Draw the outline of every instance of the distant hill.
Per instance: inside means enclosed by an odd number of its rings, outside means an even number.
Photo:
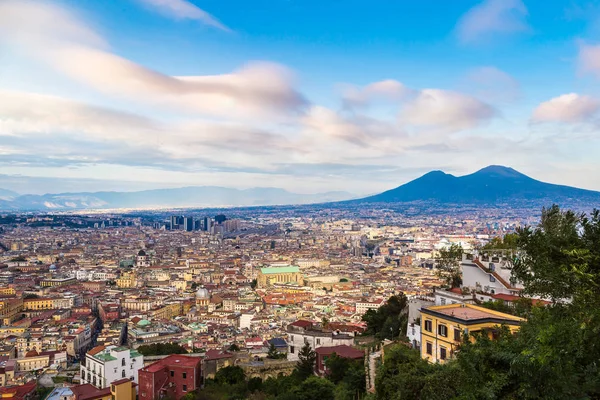
[[[4,199],[0,198],[0,210],[52,210],[56,211],[69,210],[128,208],[168,208],[248,206],[318,203],[345,200],[354,196],[350,193],[342,192],[330,192],[315,194],[299,194],[276,188],[255,188],[243,190],[210,186],[195,186],[182,188],[149,190],[133,192],[93,192],[48,194],[42,195],[18,195]]]
[[[19,194],[13,191],[0,188],[0,200],[11,200],[19,196]]]
[[[592,206],[600,206],[600,192],[541,182],[508,167],[493,165],[484,168],[472,174],[459,177],[439,171],[432,171],[414,180],[396,188],[382,193],[353,201],[354,202],[365,202],[400,203],[418,201],[429,201],[445,204],[473,204],[480,205],[504,203],[516,204],[523,203],[550,205],[554,203],[562,205],[588,203]]]

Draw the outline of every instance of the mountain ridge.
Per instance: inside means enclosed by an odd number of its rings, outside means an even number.
[[[345,200],[353,196],[351,193],[335,191],[313,194],[302,194],[290,192],[284,189],[269,187],[261,188],[235,189],[216,186],[188,186],[179,188],[164,188],[127,192],[111,191],[50,193],[41,195],[30,194],[20,195],[14,198],[0,199],[0,209],[18,211],[42,211],[47,210],[58,211],[96,209],[141,208],[180,208],[230,206],[262,206],[292,204],[301,204],[331,202]]]
[[[566,203],[576,201],[600,202],[600,192],[543,182],[530,177],[512,168],[498,165],[491,165],[473,173],[461,176],[456,176],[440,171],[432,171],[405,184],[372,196],[354,200],[351,202],[398,203],[417,201],[432,201],[444,204],[456,203],[461,204],[495,204],[499,202],[530,202],[551,201],[557,203]]]

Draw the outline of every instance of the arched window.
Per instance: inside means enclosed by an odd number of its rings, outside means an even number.
[[[125,370],[122,370],[122,378],[125,378],[126,375]]]
[[[125,364],[125,360],[126,359],[122,358],[122,366],[125,366],[126,362]]]

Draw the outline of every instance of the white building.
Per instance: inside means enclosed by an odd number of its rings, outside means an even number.
[[[298,360],[298,353],[307,342],[313,350],[320,347],[327,347],[341,345],[353,346],[354,342],[354,337],[350,335],[334,332],[328,332],[321,330],[314,322],[303,320],[299,320],[287,326],[288,339],[287,337],[288,351],[287,360],[294,361]]]
[[[144,367],[143,355],[126,347],[108,346],[97,346],[89,351],[86,355],[85,364],[80,367],[81,377],[81,384],[88,383],[99,388],[104,388],[109,387],[110,383],[121,379],[126,378],[138,383],[138,370]]]
[[[465,303],[474,304],[475,302],[474,295],[470,293],[469,289],[463,293],[461,288],[454,288],[449,290],[436,289],[434,293],[435,299],[434,305],[459,304],[467,304]]]
[[[371,302],[365,301],[361,301],[356,303],[355,306],[356,310],[356,314],[361,315],[365,314],[367,311],[371,309],[376,310],[381,307],[384,303],[383,300],[379,299],[380,300],[375,300]]]
[[[522,290],[523,286],[517,283],[511,281],[511,264],[506,257],[499,256],[495,256],[464,254],[461,264],[461,268],[463,284],[462,286],[480,292],[493,294],[502,293],[516,295]]]

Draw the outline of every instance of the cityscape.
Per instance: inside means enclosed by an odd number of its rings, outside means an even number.
[[[545,2],[537,0],[311,1],[118,0],[0,0],[0,397],[15,400],[431,400],[600,399],[600,142],[598,137],[600,45],[596,44],[600,7],[593,2]]]

